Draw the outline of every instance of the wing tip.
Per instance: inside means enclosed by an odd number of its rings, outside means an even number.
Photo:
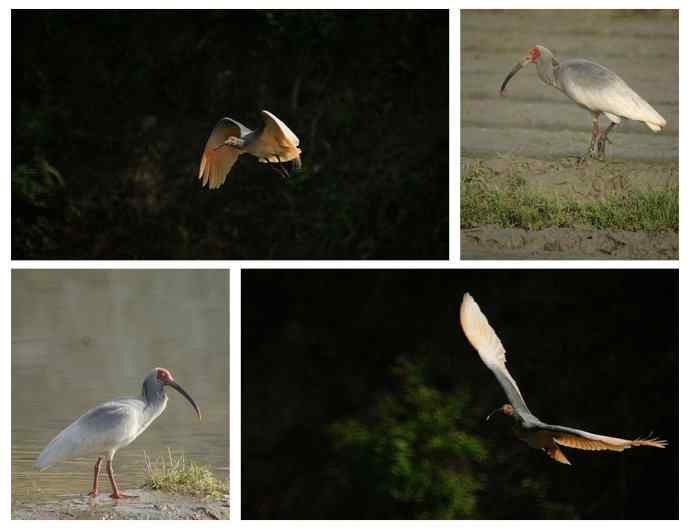
[[[639,438],[635,439],[632,443],[633,446],[647,446],[659,448],[666,448],[668,445],[668,441],[663,439],[656,438],[650,437],[645,438]]]

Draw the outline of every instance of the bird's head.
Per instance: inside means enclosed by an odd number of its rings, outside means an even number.
[[[165,385],[169,383],[175,381],[171,373],[168,369],[158,367],[154,369],[155,373],[156,379]]]
[[[534,62],[536,62],[541,56],[541,46],[538,46],[531,48],[528,52],[526,56],[523,60],[527,64]]]
[[[508,416],[513,416],[514,412],[514,407],[510,404],[504,404],[504,405],[491,412],[486,418],[487,422],[495,413],[500,412]]]
[[[551,59],[551,62],[555,62],[553,55],[547,48],[539,45],[529,49],[525,57],[515,65],[506,77],[501,86],[500,91],[500,95],[505,95],[505,90],[508,83],[513,76],[521,69],[525,66],[532,63],[538,63],[538,71],[539,69],[539,65],[546,59]]]
[[[174,379],[171,373],[168,369],[158,367],[154,369],[153,374],[157,383],[161,385],[161,387],[168,386],[172,387],[185,397],[188,400],[195,410],[198,416],[199,420],[201,420],[201,413],[197,404],[193,399]]]

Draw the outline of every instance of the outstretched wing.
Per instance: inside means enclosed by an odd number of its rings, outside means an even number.
[[[632,440],[600,435],[572,428],[555,425],[540,423],[538,429],[549,431],[553,438],[554,442],[562,446],[583,450],[603,450],[622,451],[631,447],[638,446],[650,446],[664,449],[667,445],[667,441],[655,438],[639,438]]]
[[[226,177],[242,151],[231,146],[224,145],[225,140],[232,136],[240,139],[252,132],[241,123],[229,118],[222,118],[213,129],[204,149],[201,160],[198,178],[202,180],[202,186],[208,185],[209,189],[215,189],[221,186],[225,181]]]
[[[258,161],[263,162],[267,161],[273,163],[290,161],[299,159],[301,151],[298,147],[300,140],[289,128],[284,122],[268,111],[262,110],[261,114],[264,122],[264,125],[257,141],[257,150],[267,155],[265,156],[260,156]]]
[[[460,324],[468,340],[478,352],[480,357],[485,364],[494,374],[498,380],[512,405],[523,417],[532,416],[525,402],[515,381],[510,374],[506,367],[506,361],[505,350],[499,338],[470,294],[465,293],[460,309]]]

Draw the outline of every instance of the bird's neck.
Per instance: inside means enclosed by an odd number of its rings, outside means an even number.
[[[142,388],[142,397],[145,402],[144,412],[151,414],[156,417],[164,410],[167,404],[167,396],[162,385],[151,381],[147,379],[144,382]]]
[[[560,84],[558,82],[556,74],[559,67],[558,61],[552,56],[542,56],[536,65],[539,78],[546,84],[562,91]]]

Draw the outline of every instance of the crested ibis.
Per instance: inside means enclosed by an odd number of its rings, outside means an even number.
[[[198,178],[202,180],[202,187],[208,184],[209,189],[217,189],[224,183],[227,176],[240,155],[246,153],[253,155],[262,163],[278,164],[277,168],[270,166],[282,176],[287,177],[288,173],[281,164],[292,160],[294,168],[300,168],[301,162],[299,144],[299,138],[279,118],[264,109],[261,113],[264,122],[257,130],[252,130],[235,120],[227,117],[222,118],[214,127],[204,149],[201,160]]]
[[[505,350],[499,338],[470,294],[465,293],[460,309],[460,324],[468,340],[477,351],[484,364],[491,370],[502,387],[510,402],[493,411],[487,418],[488,421],[493,414],[500,411],[514,419],[514,431],[517,437],[533,448],[544,450],[553,460],[567,465],[571,464],[561,450],[560,446],[584,450],[605,450],[620,451],[637,446],[666,447],[667,441],[654,438],[639,438],[630,440],[600,435],[568,427],[547,424],[539,420],[528,408],[515,381],[510,374],[506,366]]]
[[[84,455],[97,454],[98,458],[95,466],[93,486],[88,495],[96,497],[99,493],[98,482],[101,462],[105,457],[107,471],[113,491],[111,497],[115,499],[132,498],[137,497],[123,494],[118,488],[113,475],[112,461],[117,450],[128,445],[146,430],[156,418],[162,414],[166,407],[168,398],[164,390],[166,386],[172,387],[182,394],[191,404],[201,421],[201,413],[199,407],[189,394],[174,380],[169,370],[162,368],[155,368],[144,378],[141,395],[137,397],[121,397],[99,405],[88,411],[59,433],[43,450],[33,467],[43,470],[61,461]]]
[[[551,51],[545,47],[539,45],[530,49],[525,57],[513,67],[501,85],[500,94],[504,95],[507,84],[520,69],[531,63],[535,64],[539,78],[546,84],[559,90],[580,106],[590,111],[592,120],[592,133],[589,151],[589,156],[603,158],[610,131],[625,118],[645,123],[652,131],[657,132],[666,125],[666,120],[646,101],[640,96],[618,75],[602,65],[583,59],[557,60]],[[603,112],[610,121],[609,125],[602,133],[599,127],[599,117]]]

